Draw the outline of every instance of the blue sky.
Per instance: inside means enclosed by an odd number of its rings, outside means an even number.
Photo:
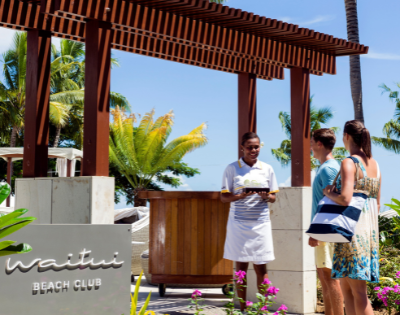
[[[209,145],[188,155],[184,159],[189,165],[200,169],[201,175],[185,180],[180,190],[219,190],[224,167],[237,159],[237,76],[235,75],[118,51],[113,51],[114,56],[118,58],[122,67],[112,70],[111,89],[126,96],[132,105],[132,112],[142,114],[154,108],[157,115],[163,115],[173,108],[175,115],[175,124],[170,139],[187,133],[203,122],[207,122],[208,126],[206,133],[209,139]],[[396,0],[385,0],[378,3],[371,1],[358,1],[360,37],[361,43],[370,47],[369,55],[361,58],[364,112],[367,127],[374,136],[381,136],[384,123],[393,118],[394,106],[386,95],[382,95],[378,86],[383,83],[395,88],[395,82],[400,82],[400,42],[396,40],[398,32],[398,13],[400,9],[400,2]],[[229,0],[227,5],[267,17],[282,20],[341,38],[347,38],[345,12],[343,1],[297,0],[272,1],[268,0]],[[285,136],[277,117],[280,111],[290,111],[290,72],[285,70],[285,80],[264,81],[258,80],[258,94],[257,99],[258,109],[258,132],[265,145],[260,154],[260,159],[272,165],[276,173],[280,184],[287,183],[290,176],[290,167],[283,169],[270,153],[270,148],[277,148]],[[353,108],[350,90],[348,57],[337,58],[337,75],[311,76],[311,92],[314,96],[314,105],[321,107],[331,107],[335,114],[329,126],[337,126],[343,129],[344,122],[353,118]],[[377,147],[373,147],[373,153],[380,165],[383,176],[382,203],[388,203],[392,197],[400,198],[398,163],[400,156]],[[9,47],[13,31],[0,29],[0,53]],[[342,146],[340,131],[337,145]],[[123,202],[116,207],[126,207]]]

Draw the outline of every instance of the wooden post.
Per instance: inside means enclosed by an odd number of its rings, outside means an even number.
[[[13,158],[9,157],[7,159],[7,182],[10,186],[11,188],[12,176],[12,159]],[[6,207],[10,207],[10,204],[11,194],[7,197],[6,202]]]
[[[248,73],[239,73],[238,76],[238,141],[240,142],[243,135],[247,132],[257,132],[256,100],[256,75]],[[239,158],[243,155],[239,146],[238,154]]]
[[[292,187],[298,187],[311,186],[311,170],[310,147],[310,77],[309,70],[302,68],[291,68],[291,133],[292,137],[291,139],[292,151],[291,156],[292,160],[291,164],[292,170]]]
[[[111,48],[112,32],[110,23],[103,22],[96,20],[88,20],[86,24],[86,49],[85,82],[84,128],[83,161],[83,168],[81,176],[109,176],[109,110],[111,59]]]
[[[67,177],[71,177],[72,169],[71,171],[72,161],[68,159],[67,160],[67,171],[66,175]]]
[[[26,81],[25,123],[24,153],[23,166],[23,177],[47,177],[48,153],[49,119],[50,74],[51,35],[51,33],[46,31],[32,30],[28,30],[27,35],[27,58]]]

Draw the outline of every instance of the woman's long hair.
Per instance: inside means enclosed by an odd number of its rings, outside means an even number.
[[[344,128],[344,133],[345,133],[351,136],[355,144],[360,148],[361,148],[368,158],[372,158],[371,139],[370,134],[367,128],[365,128],[364,124],[361,122],[357,120],[346,121]]]

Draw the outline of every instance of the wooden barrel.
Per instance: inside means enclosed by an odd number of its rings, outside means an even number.
[[[178,191],[174,192],[146,191],[139,193],[139,198],[150,199],[150,218],[149,271],[152,276],[152,282],[166,284],[170,283],[193,284],[224,284],[231,283],[233,269],[233,265],[231,261],[223,259],[224,244],[226,235],[226,229],[229,212],[229,203],[221,203],[219,192],[192,192],[188,191],[182,192]]]

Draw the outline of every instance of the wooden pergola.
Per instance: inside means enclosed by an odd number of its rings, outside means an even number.
[[[69,39],[86,43],[85,99],[84,112],[84,136],[82,176],[108,176],[109,102],[111,48],[206,68],[238,74],[238,114],[239,136],[248,131],[256,131],[256,79],[284,79],[284,68],[290,68],[292,129],[292,186],[310,186],[310,106],[309,101],[310,75],[336,74],[336,57],[368,53],[368,47],[287,23],[203,0],[0,0],[0,26],[17,30],[26,30],[28,35],[25,130],[23,177],[45,177],[47,173],[50,77],[50,53],[52,36]]]

